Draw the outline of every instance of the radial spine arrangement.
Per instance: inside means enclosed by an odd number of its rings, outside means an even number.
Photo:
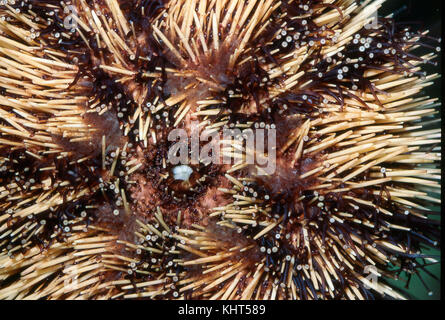
[[[389,284],[388,279],[421,277],[418,271],[441,260],[426,249],[438,248],[440,235],[440,121],[437,116],[439,101],[422,93],[440,75],[424,73],[424,64],[435,65],[441,42],[424,30],[413,30],[390,17],[375,17],[385,1],[323,0],[71,0],[0,0],[0,299],[340,299],[409,298]],[[221,156],[237,155],[231,164],[199,161],[177,167],[167,160],[173,143],[168,137],[177,128],[190,137],[207,131],[222,137],[225,129],[276,131],[276,170],[266,174],[245,159],[259,151],[248,148],[245,140],[237,139],[221,148]]]

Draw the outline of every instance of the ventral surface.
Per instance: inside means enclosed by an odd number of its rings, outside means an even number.
[[[290,299],[294,300],[410,298],[410,278],[418,278],[431,291],[420,272],[441,261],[430,249],[440,247],[440,141],[439,98],[425,95],[424,90],[440,76],[423,72],[435,68],[442,42],[426,30],[397,21],[393,16],[379,16],[385,1],[323,0],[74,0],[70,1],[0,0],[0,299]],[[172,155],[186,156],[184,163],[174,163]],[[393,279],[403,284],[404,291],[392,287]]]

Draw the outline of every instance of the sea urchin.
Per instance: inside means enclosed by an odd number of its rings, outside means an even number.
[[[367,299],[384,296],[403,300],[404,296],[387,282],[401,274],[416,275],[426,266],[439,261],[423,249],[438,246],[440,234],[438,212],[430,204],[440,203],[440,121],[436,118],[438,100],[420,94],[438,75],[426,75],[421,65],[434,63],[441,41],[428,36],[428,31],[414,31],[390,17],[376,17],[384,1],[326,0],[78,0],[0,0],[0,299],[115,299],[120,298],[181,299]],[[259,141],[268,140],[264,149],[252,148],[249,132]],[[179,164],[170,159],[179,152],[191,161]]]

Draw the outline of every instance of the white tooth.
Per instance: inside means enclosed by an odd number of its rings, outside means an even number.
[[[190,177],[193,172],[193,169],[187,165],[178,165],[173,168],[173,175],[175,180],[178,180],[187,181]]]

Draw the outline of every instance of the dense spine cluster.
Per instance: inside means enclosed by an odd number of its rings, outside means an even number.
[[[385,0],[359,2],[354,0],[74,0],[68,1],[0,0],[0,299],[342,299],[407,298],[386,282],[403,274],[409,279],[440,259],[423,251],[439,247],[440,145],[439,99],[423,96],[422,91],[439,76],[422,72],[422,64],[435,64],[441,41],[397,23],[391,16],[374,18]],[[276,170],[271,174],[246,159],[266,155],[248,147],[245,140],[222,141],[221,156],[234,156],[233,163],[192,162],[180,170],[168,161],[171,131],[183,128],[189,138],[196,134],[216,133],[223,138],[223,129],[276,130]]]

